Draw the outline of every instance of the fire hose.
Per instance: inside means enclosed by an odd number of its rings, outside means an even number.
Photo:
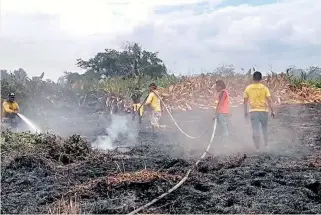
[[[171,118],[171,119],[179,130],[186,136],[189,138],[193,139],[197,139],[201,137],[206,133],[207,133],[207,130],[202,134],[196,137],[189,135],[185,132],[183,131],[174,118],[167,107],[162,99],[156,91],[152,90],[153,93],[158,97],[165,108],[167,112]],[[139,113],[141,107],[146,103],[148,96],[147,96],[136,112],[135,111],[134,116],[138,113]]]
[[[196,162],[186,173],[183,179],[181,180],[174,186],[169,190],[151,201],[148,203],[129,213],[127,214],[135,214],[152,205],[158,201],[174,191],[180,187],[188,178],[191,172],[200,162],[205,157],[209,150],[212,144],[215,134],[217,122],[215,118],[212,135],[209,143],[206,149],[202,155]]]
[[[129,213],[127,214],[135,214],[152,205],[158,201],[174,191],[184,184],[188,178],[192,170],[194,170],[201,161],[202,160],[204,159],[206,155],[209,151],[211,146],[214,139],[215,133],[216,132],[217,120],[215,119],[212,133],[211,138],[207,147],[202,155],[195,163],[186,173],[183,179],[182,179],[174,186],[166,192],[154,199],[148,203]],[[185,133],[178,125],[166,106],[163,101],[158,94],[154,91],[153,91],[163,104],[166,110],[171,117],[175,124],[182,133],[188,137],[192,139],[195,139],[201,137],[202,135],[198,137],[193,137]],[[147,98],[146,98],[141,106],[146,102]],[[138,108],[138,110],[137,113],[139,110]]]

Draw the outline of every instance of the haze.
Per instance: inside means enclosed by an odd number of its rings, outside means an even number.
[[[83,0],[79,1],[71,0],[1,0],[1,36],[0,61],[1,69],[14,69],[23,68],[32,76],[45,72],[45,78],[56,80],[65,71],[84,72],[75,66],[77,58],[87,59],[106,48],[120,48],[125,41],[134,41],[140,43],[147,51],[158,51],[160,57],[174,74],[191,74],[213,69],[222,64],[234,64],[237,69],[243,68],[247,69],[254,66],[262,71],[284,71],[286,67],[293,64],[303,68],[314,65],[321,57],[321,29],[321,19],[318,18],[321,10],[321,0],[212,0],[207,1],[199,0],[142,0],[138,1],[122,0]]]

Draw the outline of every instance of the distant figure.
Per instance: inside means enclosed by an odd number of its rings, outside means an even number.
[[[160,100],[156,94],[154,92],[158,93],[157,92],[157,87],[155,83],[149,84],[150,92],[147,99],[145,103],[146,105],[150,105],[151,106],[153,110],[152,111],[151,124],[154,131],[155,129],[160,127],[159,123],[161,116],[161,107]]]
[[[229,134],[228,129],[228,120],[229,108],[230,103],[228,90],[226,88],[225,82],[221,80],[217,80],[216,83],[216,89],[218,93],[218,95],[215,102],[216,103],[215,114],[214,119],[217,119],[218,126],[222,133],[221,134],[222,142],[224,146],[226,144],[226,140]]]
[[[18,123],[17,114],[20,110],[19,106],[17,102],[15,102],[15,95],[14,93],[10,93],[7,100],[3,102],[3,103],[2,122],[9,125],[11,129],[16,129]]]
[[[245,90],[244,95],[244,114],[247,119],[248,115],[248,111],[247,104],[249,103],[250,107],[249,109],[251,122],[252,126],[253,136],[253,140],[256,148],[259,153],[260,147],[260,124],[262,127],[263,134],[265,146],[267,149],[268,145],[268,109],[267,105],[271,110],[271,116],[274,118],[275,114],[273,110],[270,92],[268,88],[264,84],[260,83],[262,79],[262,74],[258,71],[253,74],[253,83],[248,86]],[[268,104],[266,104],[266,100]]]
[[[117,94],[113,93],[109,93],[107,96],[105,104],[106,104],[106,110],[111,114],[109,115],[117,114],[125,110],[124,99],[123,97]]]
[[[139,123],[143,122],[142,121],[143,113],[143,107],[141,103],[141,97],[143,93],[139,90],[140,89],[136,87],[134,91],[131,96],[133,103],[133,120],[135,119],[136,113],[139,109]]]

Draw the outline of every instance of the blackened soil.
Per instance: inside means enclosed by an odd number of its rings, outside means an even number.
[[[182,187],[142,212],[147,213],[280,213],[321,213],[321,173],[319,157],[321,153],[321,105],[294,105],[280,107],[276,118],[270,121],[270,149],[260,153],[254,152],[249,125],[236,110],[231,118],[231,138],[226,149],[222,149],[220,144],[214,144],[210,154],[192,173],[189,179]],[[201,141],[191,141],[181,136],[179,132],[168,128],[162,132],[154,134],[145,131],[140,133],[137,146],[125,153],[115,151],[107,153],[92,151],[84,141],[75,135],[66,140],[53,136],[37,138],[41,143],[41,150],[33,150],[16,153],[2,153],[1,174],[1,213],[48,213],[49,208],[57,207],[56,203],[62,199],[67,200],[76,196],[82,213],[127,213],[139,207],[165,192],[177,183],[177,181],[160,177],[149,181],[144,175],[141,181],[131,181],[115,184],[108,183],[107,177],[122,173],[130,173],[143,170],[156,171],[163,174],[183,176],[207,145],[210,133]],[[185,121],[182,127],[195,135],[211,127],[210,112],[190,112],[175,115],[179,122]],[[199,122],[194,121],[192,126],[188,126],[188,121],[199,120]]]

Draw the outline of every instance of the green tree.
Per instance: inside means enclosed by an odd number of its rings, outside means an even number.
[[[81,75],[78,73],[73,72],[69,72],[65,71],[64,74],[65,75],[59,78],[59,82],[65,82],[65,85],[66,83],[69,87],[70,86],[76,82],[77,81],[81,79]]]
[[[87,61],[81,59],[77,59],[77,66],[87,70],[83,76],[90,79],[99,79],[103,75],[110,77],[121,76],[130,77],[142,75],[147,75],[153,77],[161,77],[167,74],[167,69],[162,60],[158,57],[158,53],[150,52],[142,49],[142,47],[136,43],[128,43],[121,52],[113,49],[105,49],[105,51],[97,53],[95,57],[91,58]]]

